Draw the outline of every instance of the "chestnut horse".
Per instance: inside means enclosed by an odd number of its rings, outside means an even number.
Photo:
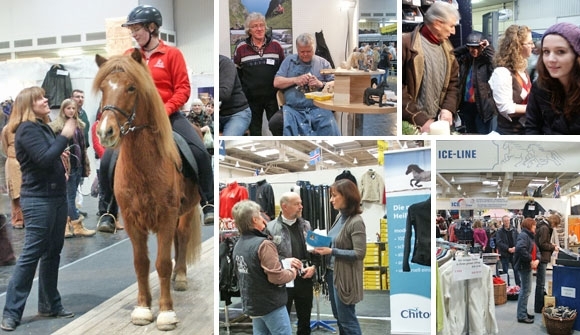
[[[172,279],[176,290],[187,290],[186,266],[198,258],[201,246],[200,195],[197,184],[188,178],[184,178],[181,172],[182,162],[172,134],[172,129],[160,96],[157,91],[149,71],[142,59],[141,53],[137,50],[130,55],[112,57],[108,60],[98,55],[96,59],[99,69],[93,84],[93,91],[102,91],[101,108],[102,114],[97,132],[102,144],[107,147],[118,148],[119,154],[114,173],[114,193],[124,220],[125,228],[133,247],[134,266],[138,284],[137,305],[131,314],[132,324],[145,325],[154,321],[151,309],[152,299],[148,280],[150,264],[147,242],[150,231],[157,235],[157,248],[156,266],[160,287],[159,312],[156,322],[159,330],[173,330],[178,321],[173,305],[170,289]],[[172,272],[172,241],[175,245],[175,265]]]

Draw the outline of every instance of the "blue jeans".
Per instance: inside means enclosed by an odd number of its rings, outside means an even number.
[[[252,120],[252,113],[249,107],[232,115],[224,116],[219,116],[219,130],[223,136],[243,136],[245,132],[249,127]]]
[[[296,109],[292,108],[287,105],[283,106],[284,123],[283,136],[340,136],[341,134],[336,121],[332,112],[328,110],[315,107],[300,109]]]
[[[64,242],[64,233],[67,216],[67,208],[66,195],[48,198],[42,197],[29,197],[23,196],[20,200],[24,219],[26,226],[23,250],[18,260],[8,286],[3,316],[20,321],[24,310],[27,298],[30,292],[37,267],[39,264],[38,303],[38,312],[43,313],[59,312],[63,308],[60,295],[57,288],[60,255]]]
[[[519,272],[521,283],[521,287],[520,292],[518,297],[517,308],[517,320],[527,319],[527,309],[528,299],[531,292],[532,280],[532,269],[528,270],[520,270]]]
[[[259,317],[252,318],[253,332],[254,335],[292,335],[292,327],[290,321],[289,315],[286,309],[286,306],[282,306],[263,316]]]
[[[340,334],[357,335],[363,335],[356,314],[355,305],[344,304],[336,292],[333,283],[333,270],[326,269],[326,281],[328,284],[329,297],[333,314],[336,319]]]
[[[508,270],[509,270],[509,264],[511,263],[513,270],[514,274],[515,282],[516,285],[520,286],[520,279],[519,272],[515,267],[513,255],[508,256],[510,257],[500,257],[501,262],[502,264],[503,272],[506,274],[507,278],[507,285],[510,286],[510,282]]]
[[[534,310],[535,313],[541,313],[544,305],[544,296],[545,282],[547,263],[540,262],[536,271],[536,287],[535,291]]]
[[[75,168],[71,168],[70,174],[67,183],[67,207],[68,215],[72,220],[76,220],[79,218],[79,214],[78,210],[76,206],[76,198],[77,192],[82,176],[82,166],[80,166]]]

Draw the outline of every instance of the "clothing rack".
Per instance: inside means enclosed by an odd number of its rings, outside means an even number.
[[[471,325],[470,324],[472,318],[470,314],[470,281],[474,279],[470,279],[464,280],[463,302],[465,305],[464,309],[465,317],[465,323],[462,325],[456,323],[448,326],[450,327],[444,334],[461,332],[463,334],[469,334],[472,327],[479,328],[483,323],[486,327],[491,327],[486,331],[491,331],[491,328],[497,329],[497,324],[495,320],[495,314],[494,311],[489,320],[482,321],[476,318],[475,319],[477,324]],[[437,246],[448,249],[453,253],[452,262],[463,257],[468,257],[469,255],[470,246],[465,244],[460,244],[446,241],[442,239],[437,239],[436,242]],[[446,264],[445,276],[447,285],[454,285],[456,284],[450,284],[451,269],[447,266],[453,266],[453,264]],[[481,279],[485,284],[485,273],[491,274],[491,269],[486,265],[482,265],[485,269],[482,275]],[[485,290],[486,286],[484,284],[483,287],[477,287]],[[483,254],[481,251],[479,258],[482,258]],[[450,311],[446,311],[445,315],[451,313]],[[438,260],[438,265],[440,266],[444,264],[439,263],[439,258]],[[455,311],[452,313],[460,313],[460,311]],[[491,278],[489,278],[490,282],[489,283],[491,286]],[[488,322],[492,322],[493,326],[488,323]],[[487,306],[484,302],[482,306]],[[483,331],[485,330],[479,329],[477,331]],[[451,257],[446,257],[447,259],[451,259]],[[488,308],[494,308],[493,306]],[[457,328],[462,327],[463,329]],[[460,306],[461,304],[456,305]]]
[[[224,301],[224,321],[220,323],[220,327],[225,327],[228,335],[230,334],[230,327],[235,325],[236,326],[250,326],[253,324],[250,322],[238,322],[247,319],[247,315],[243,314],[233,320],[230,320],[229,309],[229,305],[228,301],[231,303],[229,299],[232,295],[230,295],[224,299],[220,298],[220,299]],[[219,240],[220,244],[225,241],[229,238],[236,239],[239,235],[239,231],[236,229],[219,229]],[[221,296],[221,291],[220,292],[220,296]],[[221,253],[219,256],[221,257]]]

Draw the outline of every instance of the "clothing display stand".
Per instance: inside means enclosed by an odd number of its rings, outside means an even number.
[[[226,328],[226,333],[229,335],[231,334],[230,327],[235,326],[250,326],[253,324],[250,322],[241,322],[248,318],[248,315],[242,314],[233,320],[230,320],[229,311],[229,307],[228,299],[222,299],[224,302],[224,322],[220,321],[219,326]],[[239,236],[239,233],[237,229],[221,229],[219,236],[219,243],[223,242],[226,238],[234,236]]]
[[[336,329],[333,327],[329,325],[331,324],[336,324],[336,321],[324,321],[320,320],[320,305],[319,307],[320,301],[319,303],[320,295],[320,291],[317,292],[315,288],[314,297],[315,295],[316,307],[316,314],[317,316],[315,321],[310,321],[310,326],[311,330],[324,329],[331,331],[332,333],[336,333]]]

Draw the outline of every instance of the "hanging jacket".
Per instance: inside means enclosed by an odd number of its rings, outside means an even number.
[[[315,32],[316,44],[316,48],[315,55],[322,57],[327,60],[330,64],[332,68],[335,68],[335,66],[331,56],[330,51],[325,41],[324,35],[322,30],[319,32]]]
[[[49,106],[51,108],[59,108],[63,100],[72,97],[72,85],[69,73],[62,64],[54,64],[46,74],[43,82],[41,86],[45,91],[45,95],[48,100]]]
[[[363,175],[360,184],[361,202],[382,202],[385,188],[384,184],[383,177],[373,170],[368,170]]]
[[[431,205],[430,198],[426,201],[411,205],[408,210],[406,229],[404,241],[403,272],[410,272],[409,258],[411,249],[411,240],[413,229],[415,234],[413,248],[413,255],[410,262],[426,266],[431,266],[431,253],[430,249],[431,243],[430,233],[431,229]]]
[[[270,219],[274,218],[276,214],[275,211],[275,201],[274,192],[272,187],[266,180],[262,180],[257,182],[257,188],[256,197],[255,201],[260,205],[262,210],[268,217]]]

